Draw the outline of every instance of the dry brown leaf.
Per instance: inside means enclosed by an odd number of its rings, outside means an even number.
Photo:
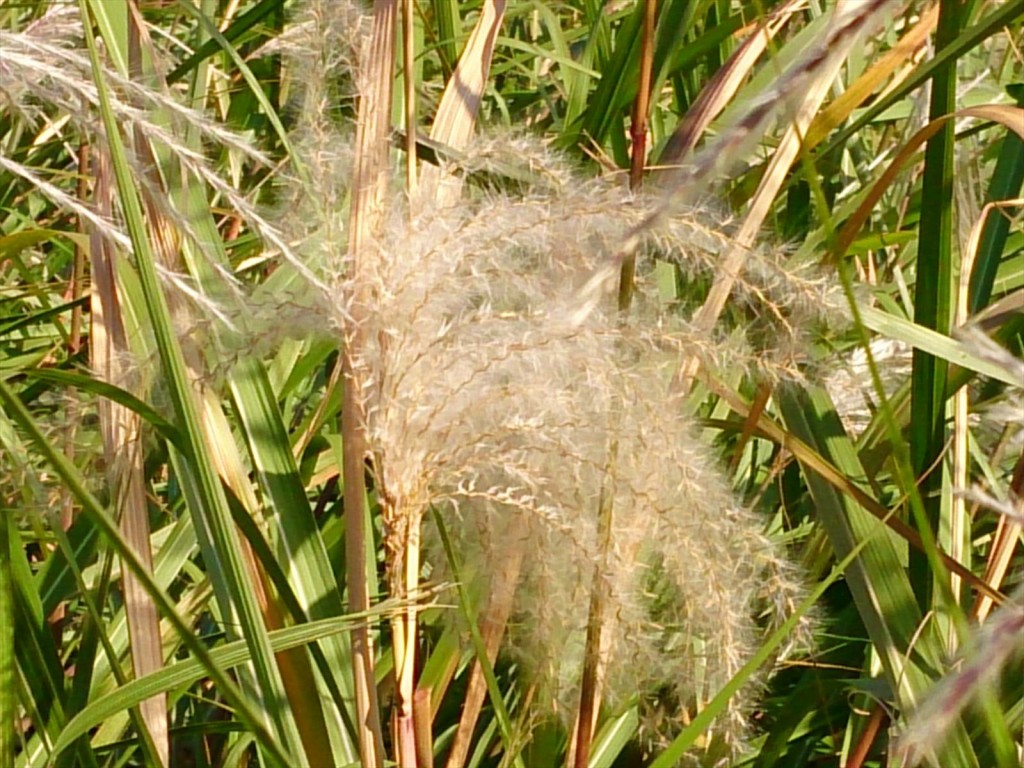
[[[442,96],[430,134],[431,139],[458,150],[465,148],[472,136],[476,118],[489,75],[490,67],[498,32],[503,19],[505,0],[487,0]],[[440,205],[450,204],[457,198],[462,185],[458,180],[446,175],[438,167],[426,166],[422,173],[422,189],[426,199],[433,199]]]

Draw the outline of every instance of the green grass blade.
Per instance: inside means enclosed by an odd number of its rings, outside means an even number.
[[[310,507],[272,389],[263,366],[255,360],[246,360],[233,372],[231,383],[234,405],[267,506],[267,518],[274,531],[278,560],[287,567],[290,585],[304,614],[311,619],[325,619],[342,614],[342,603],[328,555]],[[333,636],[320,645],[339,689],[344,692],[345,700],[336,704],[343,710],[351,710],[354,699],[351,677],[350,650],[345,636]],[[344,761],[350,762],[358,758],[353,733],[346,733]]]
[[[914,296],[914,319],[917,324],[945,335],[950,333],[953,313],[953,227],[954,125],[947,121],[927,143],[925,151]],[[928,524],[936,534],[941,528],[942,505],[940,494],[946,474],[945,462],[940,460],[946,444],[946,381],[949,362],[915,348],[911,381],[911,415],[909,441],[912,466],[918,482]],[[956,110],[956,58],[934,71],[928,119],[935,121]],[[956,0],[941,0],[935,44],[938,51],[955,44],[960,28],[961,4]],[[933,577],[927,559],[912,552],[910,566],[911,581],[922,609],[927,611],[932,603]]]
[[[921,703],[932,680],[940,672],[944,649],[933,622],[925,623],[910,579],[904,567],[902,548],[884,526],[850,497],[841,494],[806,467],[805,474],[818,516],[838,557],[847,560],[853,552],[858,554],[846,568],[846,577],[865,628],[880,659],[889,685],[901,707],[912,708]],[[788,426],[795,436],[812,446],[827,460],[856,482],[866,482],[867,476],[827,393],[818,387],[802,391],[792,384],[779,392],[780,408]],[[965,730],[961,726],[951,738],[948,757],[950,766],[979,766]]]
[[[178,614],[170,600],[155,582],[132,548],[125,542],[116,523],[89,490],[76,467],[61,453],[51,446],[23,404],[4,382],[0,380],[0,403],[11,418],[31,440],[39,454],[48,462],[81,506],[81,511],[105,537],[124,565],[133,571],[144,589],[152,596],[162,614],[169,619],[187,647],[200,661],[226,701],[236,708],[238,714],[253,730],[270,755],[283,766],[288,765],[288,758],[264,723],[264,717],[243,697],[229,677],[210,660],[207,649]]]
[[[592,69],[594,62],[606,60],[610,46],[610,24],[601,7],[593,1],[585,3],[586,22],[588,26],[588,33],[583,51],[578,60],[579,65],[588,70]],[[586,106],[591,87],[595,79],[578,71],[566,72],[563,78],[567,88],[563,119],[563,131],[576,124]]]
[[[155,695],[188,687],[201,680],[209,673],[207,667],[196,658],[170,664],[159,671],[129,682],[111,693],[96,699],[69,720],[54,745],[56,751],[60,751],[107,719]],[[397,611],[398,603],[381,603],[368,614],[343,616],[320,620],[270,632],[269,637],[272,648],[276,653],[320,641],[335,635],[348,632],[355,627]],[[208,652],[209,662],[221,670],[227,670],[247,663],[251,657],[246,641],[239,640],[224,644]]]
[[[905,676],[906,652],[922,618],[909,582],[906,578],[899,545],[893,534],[878,532],[884,526],[853,501],[843,496],[832,486],[823,482],[815,473],[807,472],[808,488],[814,501],[817,514],[827,533],[838,558],[844,558],[862,542],[870,540],[846,572],[846,578],[869,636],[883,661],[888,679],[896,691]],[[854,481],[865,482],[866,476],[853,448],[826,401],[827,395],[819,391],[803,391],[787,386],[779,394],[780,409],[787,426],[794,435],[812,447]]]
[[[196,19],[206,34],[231,60],[245,81],[264,113],[289,157],[293,168],[303,181],[308,183],[308,176],[301,160],[301,155],[295,152],[285,129],[278,115],[257,78],[238,52],[231,44],[227,36],[220,33],[207,16],[198,9],[183,3],[181,7]]]
[[[635,738],[639,729],[639,714],[636,706],[630,706],[626,711],[605,723],[598,732],[592,747],[588,768],[612,768],[625,747]]]
[[[252,30],[258,27],[261,23],[279,13],[283,0],[261,0],[257,4],[248,9],[237,18],[223,33],[223,39],[229,43],[235,43]],[[222,47],[220,42],[212,38],[202,43],[193,54],[169,73],[167,77],[168,84],[172,84],[183,78],[205,60],[217,53]],[[190,7],[185,9],[190,13],[195,10]],[[183,1],[182,6],[186,5]]]
[[[273,726],[285,749],[292,755],[288,762],[306,765],[298,731],[290,710],[278,703],[286,701],[279,671],[267,641],[267,632],[243,567],[237,535],[230,517],[225,494],[212,463],[184,359],[157,274],[156,263],[147,232],[135,179],[129,166],[117,119],[112,110],[94,38],[86,34],[101,111],[122,210],[134,251],[135,261],[152,331],[178,423],[188,448],[184,456],[202,506],[191,506],[190,513],[206,518],[222,566],[231,604],[222,606],[225,616],[237,617],[239,631],[251,645],[254,667],[264,705],[264,715]],[[95,0],[81,0],[82,16],[87,23],[97,15]]]
[[[438,50],[440,54],[443,77],[447,81],[451,76],[459,56],[459,49],[458,44],[462,36],[462,31],[458,0],[432,0],[431,5],[433,9],[436,28]]]
[[[639,4],[616,33],[611,57],[600,70],[601,76],[578,125],[567,126],[568,132],[563,135],[564,147],[574,146],[578,142],[603,146],[613,127],[622,121],[635,94],[639,57],[639,34],[643,11]]]
[[[974,314],[985,308],[989,303],[1008,235],[1010,219],[997,210],[990,213],[983,230],[970,279],[970,312]],[[986,196],[986,202],[999,202],[1019,196],[1024,180],[1024,140],[1012,131],[1008,131],[1001,142],[999,153]],[[1017,105],[1024,107],[1024,84],[1017,84]]]
[[[15,725],[18,712],[15,681],[16,670],[14,622],[12,551],[9,530],[12,523],[13,511],[0,502],[0,765],[13,765],[15,752]]]
[[[1019,386],[1012,373],[1000,366],[974,353],[969,345],[943,334],[877,308],[865,305],[858,308],[865,326],[887,338],[898,340],[924,353],[939,357],[951,364],[1013,386]],[[942,393],[944,402],[946,393]]]

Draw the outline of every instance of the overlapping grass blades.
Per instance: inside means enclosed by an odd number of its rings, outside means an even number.
[[[437,0],[419,7],[412,36],[416,117],[385,163],[430,176],[453,172],[449,205],[427,210],[392,183],[378,189],[393,210],[369,245],[414,261],[375,278],[372,306],[392,308],[364,341],[361,365],[403,335],[394,329],[412,317],[438,333],[416,371],[434,384],[407,408],[457,400],[452,383],[469,359],[497,375],[528,359],[538,364],[491,390],[474,381],[476,415],[502,401],[522,443],[455,429],[436,452],[464,474],[428,462],[423,494],[445,517],[452,553],[429,548],[424,570],[408,557],[394,589],[411,593],[449,560],[462,565],[461,608],[387,604],[350,624],[342,612],[357,592],[373,601],[386,539],[395,548],[394,467],[416,465],[417,433],[368,409],[372,458],[336,426],[343,394],[338,327],[350,328],[349,302],[337,300],[349,272],[347,252],[354,92],[367,84],[336,62],[359,36],[362,13],[335,3],[304,3],[311,16],[280,0],[142,5],[84,2],[106,64],[93,67],[67,42],[80,40],[82,12],[41,2],[0,8],[7,62],[0,61],[0,401],[0,629],[14,632],[13,650],[0,640],[0,758],[28,768],[49,764],[98,766],[162,760],[128,710],[155,693],[168,693],[173,759],[353,764],[361,731],[377,759],[422,765],[450,759],[456,721],[481,680],[479,723],[460,736],[469,765],[558,765],[573,758],[590,766],[667,765],[706,754],[715,719],[752,708],[764,732],[750,739],[753,765],[883,765],[913,707],[943,706],[952,683],[936,687],[960,645],[975,670],[964,619],[1011,627],[1020,554],[1014,524],[975,502],[990,495],[1008,510],[1021,491],[1013,397],[1021,339],[1018,213],[1021,144],[1011,132],[1024,122],[1003,91],[1020,67],[1003,36],[1019,33],[1024,3],[859,3],[891,19],[820,86],[823,102],[795,121],[791,103],[776,110],[793,146],[782,152],[757,96],[789,82],[803,99],[812,82],[787,73],[830,29],[829,17],[791,2],[659,4],[648,131],[630,139],[644,5],[507,3],[486,47],[491,66],[472,86],[480,120],[420,141],[451,78],[482,7]],[[588,761],[574,753],[572,714],[553,719],[529,634],[560,561],[594,538],[600,467],[610,465],[580,394],[657,337],[661,360],[701,359],[689,395],[673,389],[662,411],[622,409],[646,436],[671,432],[672,419],[698,422],[680,441],[717,454],[744,496],[806,565],[819,608],[820,644],[804,666],[784,669],[759,699],[746,687],[785,642],[789,624],[751,644],[750,662],[706,685],[681,722],[656,737],[649,698],[614,693],[634,657],[619,647],[592,667],[608,672]],[[687,146],[734,146],[731,179],[691,185],[717,209],[665,239],[650,238],[647,203],[580,176],[643,167],[643,153],[686,166],[670,138],[681,125]],[[612,252],[612,231],[634,233],[640,267],[634,331],[656,317],[664,324],[632,347],[616,321],[581,325],[561,339],[542,309],[531,319],[514,304],[519,289],[534,311]],[[82,369],[81,342],[98,343],[100,327],[81,333],[86,301],[70,244],[87,245],[68,215],[103,234],[122,255],[115,284],[141,385]],[[154,569],[147,577],[106,511],[118,506],[99,456],[93,397],[108,397],[138,416]],[[1019,687],[1008,681],[950,719],[952,737],[918,730],[908,743],[940,765],[1013,765],[1020,750]],[[588,512],[523,553],[508,606],[488,594],[509,587],[481,574],[516,559],[463,526],[495,524],[477,502],[547,473],[523,457],[557,444],[574,470],[493,506],[536,531],[557,520],[572,484]],[[768,307],[815,293],[791,268],[815,261],[847,271],[854,329],[814,329]],[[161,607],[159,651],[171,666],[124,685],[130,646],[118,559]],[[125,138],[114,207],[103,216],[86,203],[95,174],[78,159],[83,142],[102,158],[104,132]],[[725,210],[745,219],[745,247],[777,228],[798,243],[794,254],[738,249],[738,266],[720,271],[734,232]],[[399,749],[386,725],[397,665],[404,701],[415,678],[413,747]],[[934,518],[922,525],[916,483],[934,460],[956,466],[955,484],[983,486],[957,498],[949,482],[924,493]],[[919,108],[927,82],[948,135],[940,149],[921,156]],[[595,550],[577,562],[584,597],[633,539],[617,530],[608,559]],[[941,298],[969,281],[972,323],[1003,349],[943,318]],[[717,280],[719,332],[675,335]],[[509,280],[501,248],[578,259],[580,274],[546,272],[542,260],[521,259]],[[949,370],[942,384],[918,365],[916,392],[898,370],[902,343]],[[510,332],[524,342],[496,364],[470,332]],[[983,232],[972,275],[956,275],[959,230]],[[651,397],[662,377],[625,364],[624,387]],[[348,631],[364,639],[363,701],[357,706]],[[586,165],[571,168],[521,136],[526,127]],[[45,511],[63,499],[82,512],[66,533]],[[298,94],[319,66],[332,73],[308,109]],[[394,296],[422,278],[431,286],[407,314]],[[401,112],[400,100],[380,97],[378,139]],[[573,403],[572,430],[541,424],[558,406]],[[947,404],[955,394],[957,455],[946,454]],[[755,113],[758,135],[731,142],[728,132]],[[734,345],[785,337],[789,354],[764,361],[771,344]],[[844,385],[861,384],[853,398],[832,389],[857,344]],[[426,240],[445,227],[446,271]],[[559,243],[579,224],[594,238],[581,247]],[[564,386],[574,365],[591,377],[582,389]],[[651,578],[648,594],[665,599],[670,580]],[[579,193],[594,195],[584,211],[564,202]],[[241,633],[232,606],[249,600]],[[477,643],[457,642],[479,618]],[[372,394],[380,379],[367,375],[359,391]],[[438,324],[423,307],[450,309]],[[701,246],[681,257],[679,239]],[[544,337],[553,354],[533,354]]]

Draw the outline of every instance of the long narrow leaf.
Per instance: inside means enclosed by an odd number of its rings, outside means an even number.
[[[283,685],[266,637],[266,630],[240,559],[240,549],[225,497],[206,445],[186,367],[158,276],[138,194],[120,134],[120,128],[110,107],[106,84],[93,37],[86,35],[121,206],[134,251],[135,261],[150,320],[175,412],[188,447],[185,458],[194,476],[195,488],[203,506],[190,509],[194,515],[203,516],[210,529],[224,572],[231,604],[223,606],[226,615],[237,617],[242,634],[250,644],[262,698],[268,703],[283,700]],[[295,722],[289,709],[266,705],[263,713],[297,764],[306,765]],[[92,19],[96,14],[93,0],[81,0],[83,19]]]
[[[0,403],[11,417],[28,436],[38,451],[49,462],[81,506],[83,512],[104,535],[124,564],[133,571],[143,587],[153,598],[162,614],[170,620],[188,648],[199,660],[226,700],[236,708],[240,717],[244,718],[267,749],[283,765],[287,765],[287,757],[278,745],[273,734],[266,729],[263,716],[245,699],[227,675],[210,660],[208,651],[177,612],[172,602],[154,581],[147,569],[121,535],[117,525],[87,487],[77,469],[58,451],[53,448],[39,429],[25,407],[4,382],[0,381]]]

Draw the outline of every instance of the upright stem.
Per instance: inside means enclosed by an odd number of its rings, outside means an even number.
[[[917,324],[944,334],[949,332],[952,317],[953,191],[954,124],[948,121],[927,143],[925,151],[918,256],[914,297],[914,320]],[[914,349],[911,379],[910,448],[912,464],[932,535],[938,535],[942,528],[942,490],[946,467],[942,457],[946,442],[946,384],[948,364],[945,360]],[[954,59],[936,69],[932,82],[929,120],[934,121],[952,112],[956,105],[956,63]],[[910,577],[922,611],[932,610],[934,578],[926,555],[912,551],[909,556]],[[956,0],[941,0],[935,42],[937,52],[951,45],[959,33],[960,3]]]
[[[80,352],[82,344],[82,308],[78,303],[84,294],[84,282],[86,278],[85,263],[88,257],[88,250],[76,242],[74,249],[74,258],[68,298],[75,304],[72,310],[68,342],[68,357],[74,357]],[[64,436],[64,453],[69,460],[74,461],[76,446],[76,430],[80,415],[80,405],[75,391],[68,390],[67,426]],[[88,201],[91,146],[87,141],[81,141],[77,161],[78,175],[76,198],[83,202]],[[74,497],[66,489],[62,492],[61,511],[61,525],[65,531],[69,530],[73,522],[74,508]],[[66,611],[66,602],[60,601],[48,619],[58,637]],[[79,230],[83,235],[89,231],[85,221],[79,221]]]
[[[398,764],[403,768],[416,768],[418,764],[416,713],[414,698],[417,631],[416,607],[410,604],[403,613],[393,620],[393,646],[397,696],[395,718],[395,738]],[[416,105],[414,66],[415,57],[414,36],[414,0],[402,0],[403,79],[404,91],[406,169],[407,192],[411,201],[417,192]],[[393,593],[397,596],[410,600],[418,586],[420,562],[420,513],[398,509],[398,514],[407,514],[407,520],[395,521],[404,532],[400,545],[403,549],[395,553],[402,564],[401,573],[394,573]]]
[[[618,446],[614,441],[609,447],[609,462],[599,502],[598,519],[598,544],[600,555],[594,570],[589,610],[584,662],[582,675],[573,764],[575,768],[588,768],[591,744],[600,702],[601,661],[605,595],[604,582],[604,572],[611,545],[614,498],[615,493],[611,476],[617,457]]]
[[[588,614],[588,625],[575,738],[570,759],[575,768],[586,768],[589,762],[591,744],[600,706],[601,664],[605,593],[603,584],[604,570],[611,545],[614,491],[611,476],[617,460],[617,443],[609,445],[609,462],[598,508],[598,559],[594,570]],[[630,187],[637,191],[642,184],[645,164],[647,127],[651,90],[657,0],[644,0],[644,13],[642,31],[638,90],[632,113]],[[628,313],[633,295],[635,272],[635,249],[630,248],[623,259],[620,273],[618,308],[623,317]]]
[[[632,189],[637,189],[642,183],[646,157],[646,142],[653,64],[655,26],[657,6],[657,0],[644,0],[644,14],[642,30],[639,77],[637,97],[634,102],[631,123],[631,156],[630,185]]]
[[[654,38],[657,4],[657,0],[644,0],[644,13],[641,42],[640,66],[637,96],[633,106],[631,121],[631,153],[630,188],[637,191],[642,184],[646,157],[646,143],[653,62]],[[628,310],[631,303],[635,273],[635,252],[631,249],[624,258],[621,269],[619,287],[619,309],[624,312]]]
[[[369,591],[366,573],[366,553],[367,531],[365,516],[365,484],[363,460],[365,453],[365,439],[361,407],[358,400],[358,387],[350,339],[342,356],[342,366],[346,384],[343,398],[341,427],[344,450],[343,466],[344,486],[346,574],[350,611],[358,613],[369,609]],[[369,626],[361,625],[353,629],[351,636],[353,669],[357,712],[356,726],[361,761],[364,766],[379,768],[383,765],[383,746],[376,691],[372,640]]]
[[[394,722],[395,749],[398,765],[402,768],[417,768],[418,760],[416,739],[415,674],[417,631],[416,606],[411,603],[418,587],[420,564],[420,536],[421,514],[399,507],[392,507],[384,515],[393,544],[388,547],[388,565],[393,596],[409,602],[406,608],[392,620],[393,634],[393,652],[396,682],[396,696]]]
[[[344,451],[343,466],[345,521],[346,571],[350,611],[361,612],[369,609],[369,592],[366,556],[368,535],[366,522],[364,460],[367,454],[365,423],[361,394],[362,382],[359,360],[365,345],[365,324],[369,286],[367,282],[367,261],[374,256],[373,242],[382,224],[389,162],[390,113],[392,94],[396,0],[375,0],[371,33],[361,64],[363,79],[359,99],[354,177],[350,215],[350,295],[346,297],[350,320],[342,356],[344,383],[341,424]],[[361,762],[364,768],[380,768],[383,764],[383,743],[376,691],[372,640],[369,627],[363,626],[352,632],[352,651],[357,713],[357,730]]]
[[[417,184],[416,111],[416,99],[414,66],[415,62],[414,17],[414,0],[403,0],[403,50],[404,90],[407,190],[411,198],[416,192]]]

